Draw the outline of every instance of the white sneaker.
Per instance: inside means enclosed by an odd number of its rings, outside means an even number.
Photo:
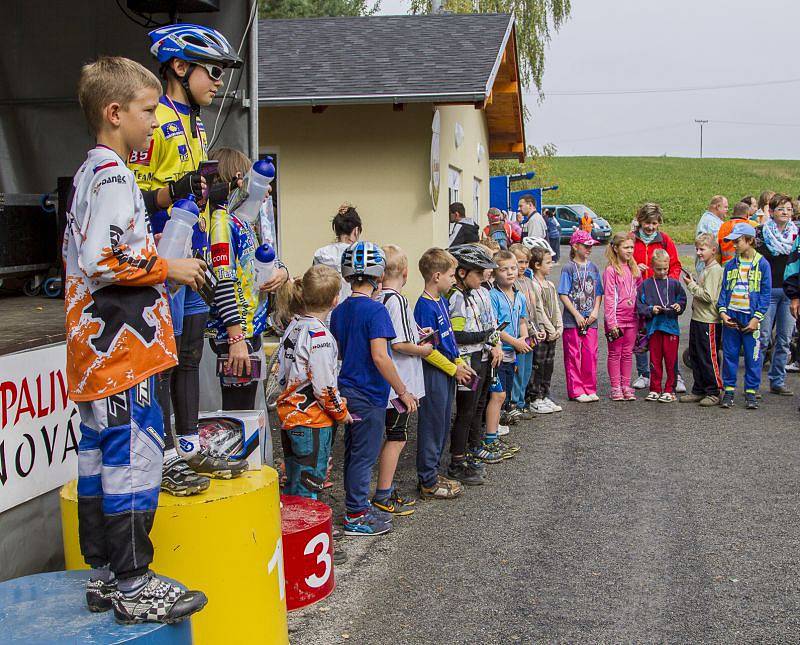
[[[649,379],[642,375],[639,375],[634,381],[632,385],[633,389],[643,389],[649,386]]]
[[[581,403],[585,403],[592,402],[593,400],[589,395],[585,394],[582,394],[572,400]]]
[[[560,412],[564,409],[548,397],[542,400],[554,411],[552,412]]]
[[[596,402],[600,400],[598,395],[595,393],[591,394],[586,396],[590,397],[589,398],[591,402]]]
[[[498,425],[498,429],[497,434],[499,436],[503,436],[508,435],[510,431],[509,426],[505,425]]]
[[[800,366],[797,362],[794,362],[787,364],[785,370],[786,372],[795,373],[800,372]]]
[[[535,413],[540,414],[549,414],[555,411],[542,399],[537,399],[532,403],[531,408]]]
[[[687,389],[685,384],[681,375],[679,373],[676,380],[675,392],[680,394],[682,393],[686,393]]]

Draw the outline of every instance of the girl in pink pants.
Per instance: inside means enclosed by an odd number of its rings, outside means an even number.
[[[636,294],[641,281],[641,274],[637,264],[633,258],[634,241],[629,233],[617,233],[608,245],[607,252],[608,265],[604,272],[603,279],[605,296],[604,305],[604,316],[608,350],[607,367],[611,384],[610,398],[615,401],[636,400],[635,391],[629,386],[633,359],[633,352],[638,326],[638,318],[636,312]]]
[[[570,241],[571,250],[569,263],[562,269],[558,289],[559,296],[564,306],[563,322],[564,326],[563,337],[564,357],[568,398],[582,403],[598,401],[596,376],[598,343],[597,338],[597,323],[603,295],[603,287],[600,272],[596,265],[589,260],[592,246],[598,244],[587,231],[578,230],[572,234]]]

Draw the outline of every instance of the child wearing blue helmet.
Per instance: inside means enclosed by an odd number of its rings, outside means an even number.
[[[396,335],[392,321],[385,306],[372,298],[381,290],[386,261],[382,248],[370,242],[358,241],[345,249],[341,258],[342,277],[352,286],[352,294],[332,311],[330,327],[337,342],[342,360],[338,381],[339,391],[345,400],[353,422],[345,426],[344,486],[346,492],[344,534],[354,536],[368,536],[384,534],[392,530],[391,515],[370,505],[371,475],[383,445],[387,406],[391,388],[398,394],[398,399],[410,414],[417,409],[418,400],[408,389],[399,375],[391,357],[389,343]]]
[[[208,188],[199,172],[199,164],[208,159],[206,131],[200,118],[200,107],[208,106],[224,84],[223,77],[225,68],[241,67],[242,61],[222,34],[205,26],[183,23],[161,27],[150,32],[151,52],[160,65],[160,74],[166,82],[166,91],[156,108],[156,118],[159,123],[147,150],[132,151],[128,163],[143,194],[155,234],[161,233],[169,216],[169,210],[173,202],[192,196],[198,203],[202,214],[193,234],[192,247],[208,260],[209,213],[206,204]],[[160,375],[158,395],[165,417],[165,448],[162,491],[181,496],[197,494],[209,487],[209,477],[232,471],[225,459],[199,453],[198,421],[199,399],[199,368],[209,307],[196,292],[190,289],[181,289],[169,298],[178,352],[178,366]],[[174,436],[170,421],[170,403],[175,415]],[[236,466],[234,472],[242,470]]]

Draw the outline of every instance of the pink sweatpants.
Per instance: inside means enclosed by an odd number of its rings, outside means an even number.
[[[608,347],[607,368],[612,389],[618,389],[629,384],[632,370],[633,354],[633,348],[635,343],[637,332],[637,327],[620,327],[623,335],[615,340],[608,343]]]
[[[595,394],[597,389],[598,328],[588,328],[586,335],[580,335],[577,328],[565,328],[563,332],[563,344],[567,391],[568,397],[572,399],[584,394]]]

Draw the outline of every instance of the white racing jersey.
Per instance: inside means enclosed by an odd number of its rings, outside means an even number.
[[[337,389],[337,372],[338,350],[336,340],[326,326],[315,317],[302,315],[294,318],[287,327],[279,345],[279,366],[278,380],[283,390],[277,401],[277,409],[284,430],[299,426],[317,428],[330,426],[345,419],[347,415],[347,409]]]
[[[68,206],[63,251],[66,270],[65,297],[67,343],[67,373],[70,397],[76,401],[97,400],[125,390],[153,375],[176,365],[177,359],[172,324],[164,286],[168,264],[158,256],[143,198],[132,173],[118,155],[108,147],[98,146],[88,152],[88,157],[74,177],[72,194]]]

